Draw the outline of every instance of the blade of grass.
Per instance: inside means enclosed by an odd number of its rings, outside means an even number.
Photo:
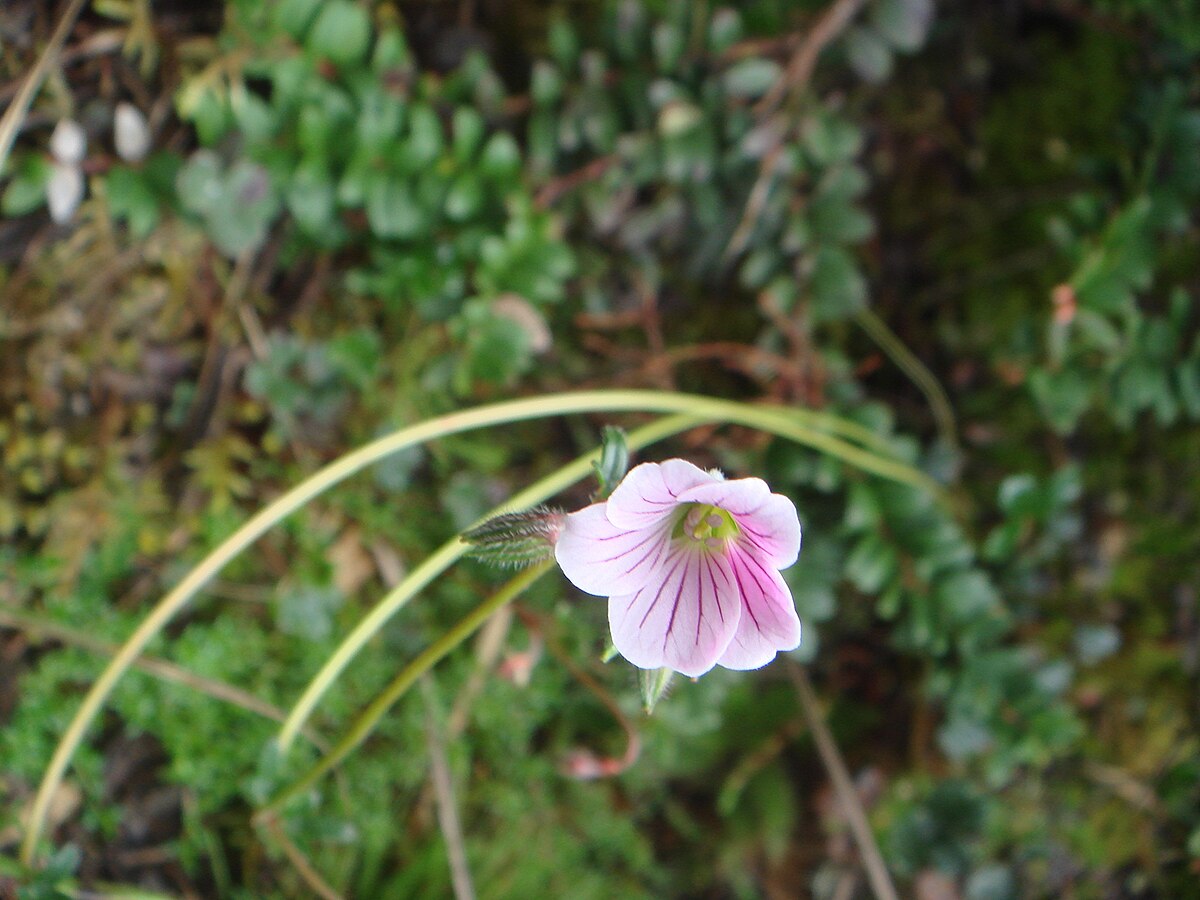
[[[21,846],[21,860],[31,865],[51,800],[79,744],[113,688],[151,639],[229,562],[275,524],[318,495],[378,460],[408,447],[455,433],[518,421],[576,413],[632,411],[687,414],[705,421],[723,421],[760,429],[817,449],[870,473],[908,483],[940,495],[940,487],[923,473],[900,461],[863,449],[834,435],[862,433],[863,427],[835,416],[806,410],[756,407],[747,404],[671,392],[631,391],[590,391],[552,395],[493,404],[448,414],[385,436],[335,460],[261,510],[194,567],[175,588],[161,600],[126,641],[90,689],[56,747],[39,787]],[[344,667],[350,656],[338,658],[338,665]],[[397,609],[407,598],[390,601]],[[374,617],[377,628],[386,617]],[[289,740],[297,729],[288,728]],[[444,562],[453,561],[448,553]]]
[[[337,745],[307,773],[280,793],[259,815],[272,816],[291,799],[305,791],[356,748],[370,733],[380,718],[403,696],[416,680],[472,634],[493,615],[554,567],[553,561],[545,561],[521,572],[413,660],[360,714]],[[446,544],[388,593],[342,644],[296,704],[278,740],[283,749],[285,734],[290,739],[289,726],[300,727],[303,718],[297,713],[310,710],[357,651],[382,625],[391,604],[397,609],[434,577],[463,555],[470,547],[456,538]],[[535,505],[570,484],[586,476],[598,454],[598,450],[577,459],[519,494],[508,503],[488,514],[485,519],[503,509]],[[668,417],[633,431],[626,438],[626,445],[633,451],[699,423],[695,418],[681,415]],[[421,571],[436,559],[440,564],[443,553],[448,559],[443,567],[432,574]],[[334,665],[340,657],[346,660],[340,668]],[[311,694],[311,703],[302,705]],[[378,626],[373,622],[378,613]]]
[[[415,569],[365,616],[336,649],[293,706],[277,740],[282,751],[287,751],[299,728],[308,720],[317,703],[353,658],[390,618],[436,577],[467,552],[469,545],[456,538],[443,545]],[[927,488],[938,494],[941,489],[926,476],[905,464],[882,458],[824,434],[819,435],[780,416],[773,410],[690,397],[697,415],[708,421],[732,421],[824,449],[849,461],[863,462],[859,457],[868,457],[872,462],[870,471]],[[532,486],[488,514],[485,519],[508,509],[524,509],[540,503],[587,473],[591,457],[578,460]],[[643,444],[635,431],[628,441],[632,450]],[[641,392],[629,392],[657,398],[688,396]],[[827,441],[837,446],[830,448]]]
[[[868,309],[864,309],[855,314],[855,321],[880,347],[896,366],[904,372],[925,397],[930,406],[941,439],[950,447],[957,447],[957,426],[952,406],[941,384],[928,368],[881,319]]]

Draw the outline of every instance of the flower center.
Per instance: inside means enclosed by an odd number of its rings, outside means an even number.
[[[691,504],[676,531],[677,536],[686,536],[711,548],[720,547],[724,542],[738,533],[738,526],[730,513],[716,506],[696,503]]]

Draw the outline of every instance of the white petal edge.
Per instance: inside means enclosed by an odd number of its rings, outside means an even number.
[[[698,485],[716,482],[715,476],[682,459],[672,459],[659,463],[644,463],[631,470],[613,492],[608,501],[607,515],[615,525],[630,528],[642,528],[660,523],[671,517],[679,507],[679,495]]]
[[[769,663],[778,652],[795,649],[801,641],[801,624],[789,589],[778,572],[751,552],[735,549],[728,556],[742,605],[738,629],[718,661],[722,667],[739,670],[757,669]]]
[[[637,529],[620,528],[612,524],[606,515],[605,503],[597,503],[568,515],[555,545],[555,558],[567,578],[580,590],[598,596],[634,593],[657,574],[667,554],[668,534],[666,526]]]

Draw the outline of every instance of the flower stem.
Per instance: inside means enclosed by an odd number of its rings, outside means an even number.
[[[54,795],[79,744],[118,682],[147,645],[220,570],[270,528],[315,497],[369,465],[403,449],[449,435],[511,422],[576,413],[632,411],[685,414],[693,423],[719,421],[757,428],[817,449],[871,473],[940,493],[937,484],[914,468],[891,457],[850,444],[838,434],[882,448],[879,437],[858,424],[827,414],[804,409],[756,407],[744,403],[662,391],[622,390],[557,394],[493,404],[440,416],[384,436],[332,462],[257,513],[200,562],[154,608],[129,637],[90,688],[55,749],[34,799],[21,847],[21,860],[31,865]],[[388,615],[406,602],[407,597],[383,601],[391,606],[381,616],[379,606],[369,617],[370,629],[358,628],[348,640],[357,642],[360,635],[377,630]],[[342,670],[360,644],[347,654],[345,643],[322,671]],[[285,747],[298,729],[298,721],[280,736]],[[441,558],[447,566],[461,550],[456,544]],[[314,696],[305,711],[293,717],[301,721],[315,702]],[[668,434],[688,426],[681,424]]]

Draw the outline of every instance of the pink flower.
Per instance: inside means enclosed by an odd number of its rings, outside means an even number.
[[[794,504],[755,477],[729,481],[675,458],[661,464],[645,463],[631,470],[606,502],[594,504],[568,516],[555,546],[555,558],[570,581],[584,592],[609,598],[609,620],[614,646],[629,662],[644,669],[668,667],[688,676],[699,676],[716,665],[742,670],[762,667],[780,651],[793,649],[800,643],[801,627],[791,594],[778,571],[796,562],[802,537]]]

